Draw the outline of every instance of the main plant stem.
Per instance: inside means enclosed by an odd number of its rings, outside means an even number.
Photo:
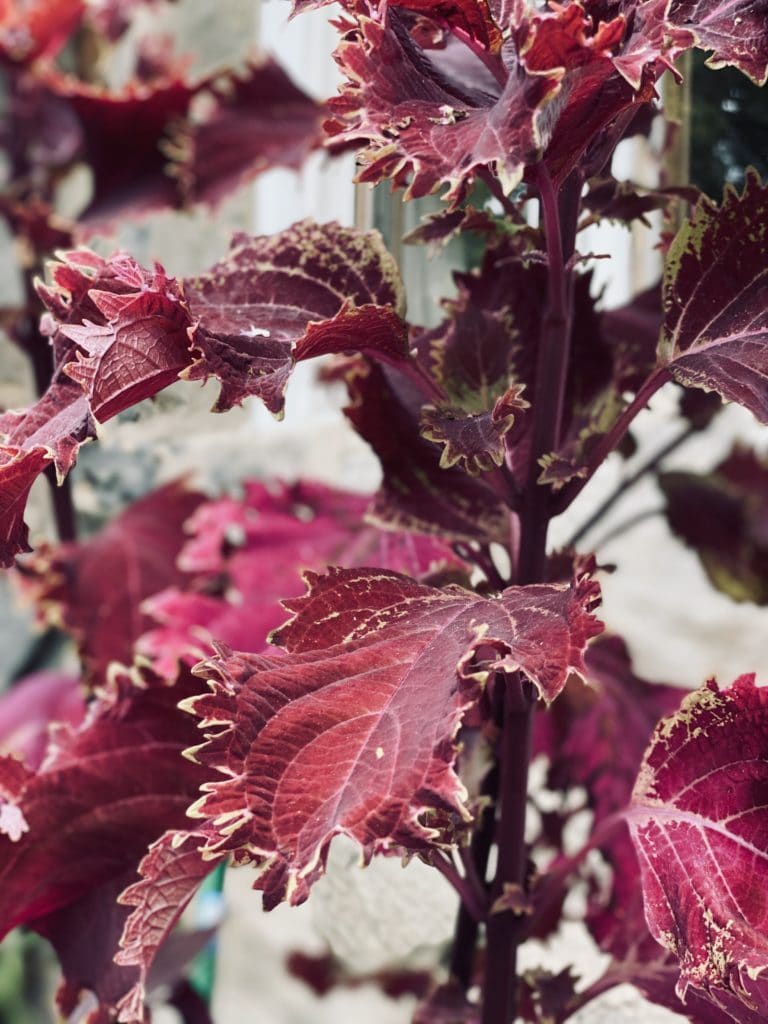
[[[546,537],[552,511],[549,490],[538,483],[540,457],[555,449],[560,441],[569,362],[572,313],[572,275],[567,264],[573,252],[582,180],[574,173],[557,193],[545,167],[541,165],[538,178],[541,210],[548,256],[548,286],[537,361],[530,457],[526,485],[521,507],[517,583],[523,585],[541,582],[546,578]],[[498,754],[501,780],[496,835],[498,855],[496,876],[492,886],[492,903],[512,887],[525,891],[527,868],[525,837],[528,776],[535,697],[534,689],[520,674],[507,680],[502,696],[502,733]],[[523,937],[523,919],[509,910],[503,909],[490,914],[487,926],[486,964],[481,1024],[509,1024],[515,1017],[518,1000],[517,971],[517,949]]]

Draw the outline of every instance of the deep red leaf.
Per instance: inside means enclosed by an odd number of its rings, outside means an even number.
[[[49,467],[54,467],[60,482],[74,464],[80,445],[95,435],[95,424],[81,388],[58,372],[47,392],[28,409],[0,415],[0,566],[11,566],[17,554],[30,550],[28,543],[28,529],[23,518],[25,506],[31,487],[39,475]]]
[[[170,829],[186,827],[186,808],[196,795],[206,773],[181,757],[181,751],[194,741],[196,730],[187,716],[178,713],[177,702],[200,690],[200,683],[185,673],[173,685],[146,674],[138,683],[126,676],[116,677],[90,707],[88,717],[78,729],[59,728],[42,765],[35,773],[12,758],[0,758],[0,794],[5,818],[14,813],[26,830],[13,833],[6,820],[0,843],[0,931],[4,934],[18,924],[26,923],[53,940],[68,971],[63,998],[73,1003],[86,987],[108,1002],[127,993],[138,979],[135,969],[117,968],[111,961],[128,911],[113,902],[121,888],[137,879],[137,869],[150,844]]]
[[[467,4],[455,5],[445,20],[454,33],[435,49],[431,33],[421,34],[413,16],[423,5],[406,4],[410,12],[353,0],[344,5],[355,22],[341,21],[345,34],[335,56],[348,79],[340,97],[331,102],[332,117],[326,126],[336,144],[366,146],[360,180],[373,182],[386,177],[407,188],[407,197],[418,197],[446,186],[448,199],[461,199],[478,172],[489,167],[498,177],[508,193],[543,155],[554,178],[562,181],[598,135],[623,112],[654,98],[653,83],[679,52],[693,44],[691,31],[671,28],[664,20],[666,0],[648,0],[627,17],[622,4],[603,5],[592,15],[593,4],[575,2],[538,11],[518,4],[493,13],[500,28],[509,34],[509,43],[499,52],[496,34],[466,27]],[[474,20],[487,23],[484,4],[471,5]]]
[[[120,1001],[118,1020],[127,1024],[142,1018],[145,993],[150,969],[159,950],[202,881],[210,872],[213,865],[210,860],[204,860],[200,852],[201,839],[183,831],[169,831],[154,842],[139,866],[140,880],[134,883],[119,896],[119,903],[133,908],[126,920],[115,961],[119,966],[139,968],[139,979]]]
[[[227,777],[212,784],[194,809],[212,833],[206,847],[213,852],[235,851],[236,858],[255,861],[262,867],[257,883],[269,908],[283,899],[301,903],[323,870],[330,840],[340,832],[357,839],[368,857],[377,852],[427,849],[435,843],[450,841],[467,820],[466,792],[455,771],[457,729],[466,711],[475,703],[489,672],[522,670],[549,701],[557,695],[570,671],[583,672],[583,649],[599,626],[590,611],[597,599],[598,586],[584,577],[571,586],[548,585],[509,589],[492,601],[455,586],[437,590],[390,571],[333,569],[326,577],[308,573],[309,594],[285,603],[295,616],[273,636],[290,654],[272,657],[224,653],[206,666],[213,693],[187,704],[200,718],[209,740],[194,755]]]
[[[691,219],[682,226],[669,251],[664,276],[664,328],[659,348],[660,360],[682,384],[717,391],[722,397],[745,405],[762,423],[768,420],[768,189],[751,170],[741,195],[728,185],[720,208],[705,197],[696,208]]]
[[[662,721],[655,732],[636,784],[628,819],[641,866],[647,921],[655,938],[679,958],[681,970],[680,993],[683,997],[690,984],[740,1020],[762,1020],[768,1011],[768,936],[765,895],[768,860],[768,690],[757,687],[752,676],[744,676],[722,692],[713,681],[688,697],[678,713]]]
[[[371,512],[374,518],[397,529],[412,530],[453,540],[508,541],[509,525],[508,509],[490,484],[481,479],[473,478],[457,466],[442,469],[440,448],[421,435],[421,417],[424,400],[422,391],[393,368],[354,361],[341,370],[350,393],[350,404],[344,411],[357,431],[371,447],[382,465],[383,482],[373,501]]]
[[[172,135],[173,173],[178,177],[184,200],[188,202],[202,201],[216,204],[242,184],[268,168],[278,166],[299,169],[311,151],[320,145],[323,108],[297,87],[276,61],[268,57],[259,63],[250,63],[243,74],[230,73],[212,81],[207,113],[198,119],[193,118]]]
[[[176,482],[160,488],[131,506],[96,535],[88,540],[43,550],[21,568],[26,583],[42,614],[65,628],[77,639],[89,683],[97,684],[104,680],[110,663],[132,664],[134,643],[149,627],[152,621],[142,610],[143,599],[183,580],[186,576],[175,563],[184,543],[183,525],[203,500],[203,496]]]
[[[223,385],[216,409],[226,409],[250,395],[258,395],[275,414],[282,410],[285,385],[295,361],[333,352],[372,351],[386,359],[399,360],[407,355],[407,341],[401,316],[404,311],[404,293],[395,261],[387,252],[377,232],[361,232],[332,223],[321,226],[306,220],[276,235],[253,238],[236,234],[230,253],[207,274],[184,282],[190,313],[197,325],[193,343],[198,359],[186,375],[194,380],[215,375]]]
[[[758,85],[764,85],[768,79],[768,2],[764,0],[738,0],[731,2],[724,0],[672,0],[668,14],[669,23],[690,30],[695,34],[697,45],[704,49],[713,51],[707,62],[710,67],[717,68],[730,65],[738,67]]]

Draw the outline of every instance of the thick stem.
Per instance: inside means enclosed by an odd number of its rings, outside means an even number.
[[[493,844],[495,828],[495,808],[499,785],[498,767],[494,766],[487,775],[482,790],[482,795],[488,799],[472,838],[467,856],[472,859],[477,877],[484,881],[490,852]],[[462,904],[457,917],[454,940],[451,953],[450,974],[466,992],[473,982],[475,955],[479,926],[478,921],[474,918],[466,907]]]
[[[525,888],[527,861],[525,839],[528,769],[531,745],[531,727],[536,698],[529,683],[518,676],[509,680],[504,700],[504,723],[500,753],[501,775],[500,810],[497,829],[498,861],[496,876],[492,890],[492,901],[501,896],[508,885],[516,885]],[[490,914],[487,926],[486,969],[481,1024],[508,1024],[514,1019],[517,1002],[516,952],[522,933],[520,917],[507,910]]]
[[[646,475],[656,469],[667,456],[676,450],[696,432],[698,428],[689,424],[679,432],[659,450],[642,463],[635,471],[621,480],[613,491],[608,495],[583,524],[580,528],[576,530],[566,543],[564,547],[573,547],[588,533],[593,529],[624,495]]]
[[[582,178],[574,172],[558,195],[543,164],[539,169],[538,181],[548,258],[548,291],[537,362],[529,463],[520,516],[520,550],[517,565],[517,582],[522,585],[544,581],[546,574],[546,540],[551,511],[550,490],[538,484],[540,457],[556,448],[561,437],[570,348],[572,313],[572,273],[569,262],[574,246]],[[532,725],[536,698],[532,685],[519,675],[509,680],[503,695],[503,728],[499,755],[501,788],[497,832],[498,865],[491,898],[498,899],[509,885],[525,889],[527,858],[525,828]],[[487,927],[486,969],[481,1024],[509,1024],[515,1017],[517,1002],[517,948],[525,933],[521,918],[507,909],[491,915]]]

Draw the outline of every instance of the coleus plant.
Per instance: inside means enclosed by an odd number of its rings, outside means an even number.
[[[691,694],[637,678],[622,640],[599,635],[597,565],[588,552],[547,549],[548,524],[572,503],[660,387],[682,387],[686,438],[713,415],[701,392],[739,403],[768,422],[768,189],[753,172],[718,205],[683,188],[653,191],[613,179],[610,161],[618,142],[647,130],[661,79],[694,46],[764,84],[768,75],[768,5],[762,0],[567,0],[563,4],[499,0],[341,2],[337,59],[344,82],[322,112],[273,62],[256,58],[245,71],[192,82],[169,59],[141,55],[134,82],[117,94],[56,64],[62,53],[77,54],[77,32],[120,33],[136,3],[7,3],[0,6],[0,53],[8,97],[2,134],[9,158],[1,210],[25,251],[25,307],[3,313],[10,335],[34,360],[40,398],[0,417],[0,555],[47,618],[71,634],[82,656],[82,695],[65,675],[24,682],[5,706],[5,754],[0,762],[0,930],[26,924],[51,940],[62,963],[61,1012],[129,1024],[147,1019],[146,992],[158,981],[177,981],[184,961],[173,926],[215,864],[252,864],[265,907],[307,900],[338,834],[355,839],[364,856],[418,857],[446,876],[462,900],[447,975],[437,973],[414,1018],[422,1024],[560,1023],[608,988],[629,981],[652,1001],[699,1022],[760,1021],[768,1017],[768,928],[763,894],[768,874],[768,694],[748,675],[725,687],[709,681]],[[382,486],[368,498],[308,483],[247,483],[240,497],[209,498],[181,481],[147,495],[89,539],[77,540],[65,482],[81,446],[107,421],[178,380],[218,380],[217,412],[254,397],[279,416],[294,365],[324,355],[323,376],[348,388],[347,419],[381,462]],[[483,245],[482,264],[459,275],[438,327],[409,325],[399,269],[375,232],[303,221],[271,237],[235,236],[229,255],[198,276],[180,279],[120,252],[108,258],[74,244],[125,215],[218,198],[267,165],[296,166],[319,142],[321,117],[330,152],[358,151],[361,182],[389,181],[409,199],[440,191],[446,206],[413,234],[426,243],[472,233]],[[742,598],[765,600],[765,463],[738,450],[709,476],[661,474],[672,528],[699,551],[712,579]],[[578,234],[600,218],[630,220],[688,202],[677,236],[665,238],[663,282],[621,309],[601,310]],[[585,893],[584,925],[607,956],[603,974],[585,985],[570,971],[516,970],[520,944],[556,932],[573,889]],[[58,476],[60,544],[30,548],[23,507],[40,474]],[[90,164],[94,191],[76,224],[55,214],[56,183],[76,160]],[[545,757],[555,809],[527,786],[531,757]],[[194,1020],[206,1011],[177,985],[177,1006]],[[689,510],[707,503],[716,510],[709,530]],[[20,737],[20,695],[27,694],[29,730]],[[592,826],[574,850],[573,836],[586,814]],[[45,281],[34,277],[56,247]],[[297,0],[296,13],[324,2]]]

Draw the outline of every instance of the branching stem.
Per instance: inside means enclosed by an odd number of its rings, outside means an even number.
[[[573,534],[566,543],[564,547],[573,547],[597,525],[622,497],[644,477],[649,473],[655,470],[663,460],[676,450],[696,432],[697,428],[689,423],[671,438],[664,446],[647,459],[634,471],[619,482],[616,487],[600,504],[583,524]]]

